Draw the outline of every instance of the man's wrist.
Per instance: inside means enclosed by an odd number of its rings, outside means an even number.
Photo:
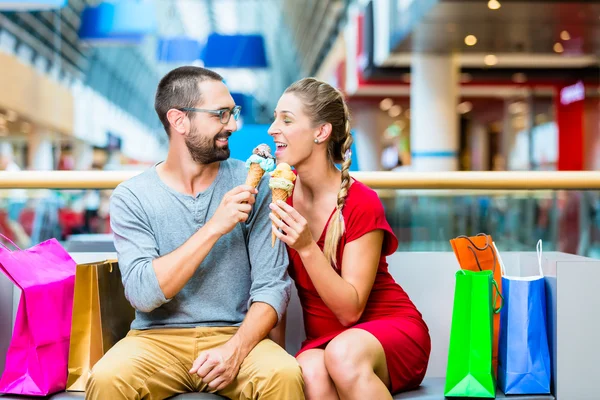
[[[236,360],[238,365],[240,365],[246,357],[249,354],[250,350],[247,345],[244,344],[240,339],[238,335],[234,335],[230,340],[226,342],[223,346],[228,349]]]
[[[207,235],[209,239],[214,239],[215,241],[219,239],[222,235],[216,228],[210,219],[200,230]]]

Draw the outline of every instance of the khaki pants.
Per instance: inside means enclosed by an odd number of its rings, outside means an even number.
[[[164,399],[180,393],[205,391],[209,389],[196,374],[192,375],[188,372],[200,352],[224,344],[236,333],[238,327],[201,327],[181,329],[157,329],[142,331],[132,331],[105,354],[103,358],[94,366],[86,388],[86,399]],[[269,339],[264,339],[249,354],[241,365],[237,378],[228,386],[216,394],[233,399],[255,400],[280,399],[290,400],[304,399],[302,372],[295,358]]]

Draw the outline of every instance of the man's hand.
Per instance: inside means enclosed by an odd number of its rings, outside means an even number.
[[[226,193],[215,213],[208,223],[218,234],[225,235],[233,230],[237,223],[244,222],[248,219],[249,214],[255,201],[254,195],[258,193],[257,189],[247,185],[241,185]]]
[[[215,348],[201,352],[189,372],[191,374],[197,374],[210,389],[217,390],[222,390],[232,382],[236,377],[239,371],[243,359],[239,353],[226,344]]]

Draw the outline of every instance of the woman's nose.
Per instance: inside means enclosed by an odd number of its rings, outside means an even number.
[[[280,133],[276,126],[276,122],[273,122],[270,126],[268,130],[268,134],[272,136],[276,135],[276,134]]]

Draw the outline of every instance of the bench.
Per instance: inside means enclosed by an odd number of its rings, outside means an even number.
[[[600,398],[596,381],[600,375],[600,349],[597,338],[597,333],[600,327],[597,311],[600,307],[600,297],[596,295],[600,278],[600,261],[568,254],[551,252],[544,254],[544,273],[546,277],[551,354],[553,369],[553,395],[521,396],[506,396],[498,390],[497,398],[540,400],[554,399],[567,400],[575,399],[580,400]],[[389,257],[390,271],[394,277],[403,287],[422,313],[429,327],[432,341],[431,356],[425,380],[418,389],[394,395],[394,399],[413,399],[424,400],[443,399],[444,387],[454,291],[454,274],[459,267],[453,253],[442,252],[432,253],[399,252]],[[292,355],[299,349],[304,333],[301,310],[295,289],[288,310],[286,348]],[[536,273],[536,253],[507,253],[502,255],[510,275],[532,275]],[[10,282],[0,276],[0,320],[5,322],[9,318],[3,305],[12,299],[6,288],[11,288]],[[10,329],[3,328],[8,324],[0,326],[0,372],[4,367],[4,355],[10,339]],[[205,393],[191,393],[176,396],[172,399],[222,399],[222,397]],[[50,396],[52,400],[83,398],[83,393],[71,392]],[[16,396],[0,396],[0,399],[24,399]]]

